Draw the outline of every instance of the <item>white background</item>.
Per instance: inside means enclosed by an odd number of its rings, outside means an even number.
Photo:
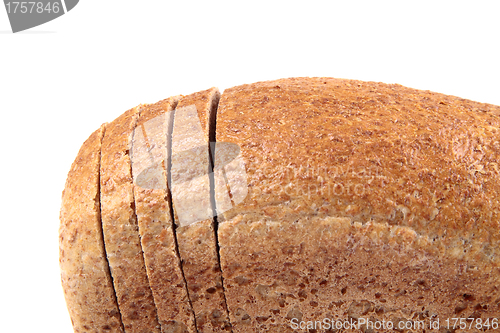
[[[104,1],[82,0],[73,10],[58,19],[22,33],[12,34],[5,9],[0,6],[0,97],[2,150],[0,168],[2,180],[1,200],[2,218],[0,249],[2,258],[0,312],[0,332],[73,332],[60,286],[58,260],[58,219],[60,200],[67,172],[82,143],[101,123],[110,121],[137,104],[153,102],[177,94],[187,94],[215,86],[221,89],[244,83],[295,76],[326,76],[396,83],[500,105],[500,31],[499,6],[493,1],[444,2],[430,1],[376,1],[366,2],[352,1],[347,5],[331,1],[239,2],[226,3],[215,1]]]

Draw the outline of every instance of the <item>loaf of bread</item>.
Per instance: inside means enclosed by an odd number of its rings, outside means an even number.
[[[68,176],[61,209],[60,254],[63,286],[75,332],[343,332],[458,332],[499,330],[500,310],[500,107],[460,98],[388,84],[328,78],[292,78],[238,86],[219,93],[215,88],[134,108],[93,134],[82,148]]]

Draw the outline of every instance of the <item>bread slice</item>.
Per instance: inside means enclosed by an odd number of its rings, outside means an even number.
[[[303,328],[318,332],[335,331],[336,321],[352,321],[364,332],[374,331],[365,321],[392,323],[393,327],[416,319],[427,325],[416,332],[429,331],[429,325],[439,319],[441,330],[446,331],[446,320],[454,318],[498,318],[500,297],[500,176],[497,162],[500,155],[500,107],[465,100],[455,97],[386,84],[325,78],[296,78],[250,84],[227,89],[222,96],[217,113],[217,141],[238,144],[246,167],[246,183],[248,194],[243,201],[224,213],[224,222],[219,225],[218,236],[226,299],[234,332],[291,332]],[[229,168],[225,174],[238,172]]]
[[[60,215],[59,245],[60,253],[60,264],[62,284],[73,327],[75,332],[123,332],[123,328],[104,248],[100,215],[99,184],[99,173],[101,141],[105,131],[104,125],[88,138],[82,146],[69,172],[63,193]]]
[[[210,130],[214,124],[215,111],[220,94],[217,89],[213,88],[208,90],[196,93],[182,98],[179,102],[175,111],[172,138],[171,188],[173,206],[175,214],[176,232],[179,251],[191,301],[195,315],[198,332],[220,332],[230,330],[217,251],[217,243],[214,225],[209,173],[211,169],[209,150]]]
[[[193,311],[190,302],[176,246],[175,232],[171,215],[170,196],[167,186],[166,168],[169,162],[170,135],[169,131],[172,127],[174,109],[178,98],[169,98],[154,104],[142,106],[142,111],[134,131],[131,156],[135,203],[139,229],[148,277],[157,310],[158,319],[163,332],[196,332]]]
[[[100,173],[101,171],[101,207],[103,231],[106,251],[123,324],[126,332],[160,332],[155,306],[145,267],[143,252],[141,246],[135,209],[130,154],[132,134],[140,112],[140,106],[127,111],[108,125],[102,144]]]

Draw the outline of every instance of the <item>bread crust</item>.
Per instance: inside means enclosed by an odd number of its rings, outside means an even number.
[[[175,214],[176,232],[179,251],[193,309],[195,313],[197,328],[199,332],[221,332],[231,330],[225,301],[221,274],[217,252],[217,244],[211,199],[209,172],[211,168],[209,153],[209,148],[211,113],[219,99],[220,94],[216,88],[211,88],[182,98],[177,106],[174,118],[174,126],[172,136],[172,166],[171,170],[173,206]],[[197,114],[190,110],[194,104]]]
[[[135,204],[141,241],[147,272],[157,311],[158,319],[164,333],[171,332],[196,332],[194,317],[182,271],[179,257],[177,252],[175,235],[169,202],[170,196],[167,185],[166,170],[168,163],[170,140],[168,130],[172,128],[173,110],[179,98],[170,98],[154,104],[141,106],[142,111],[134,131],[131,154]]]
[[[447,256],[432,254],[426,251],[428,240],[417,236],[415,232],[408,228],[375,222],[359,223],[350,218],[315,217],[300,219],[294,223],[281,223],[277,221],[257,221],[250,224],[233,219],[220,225],[219,237],[226,295],[234,332],[294,332],[292,323],[322,321],[326,318],[333,321],[368,319],[374,322],[391,321],[395,326],[399,321],[408,322],[416,320],[423,322],[428,332],[430,322],[439,318],[444,329],[446,319],[457,318],[498,318],[500,314],[498,307],[500,275],[498,268],[479,270],[468,262]],[[316,332],[329,332],[328,327],[316,325]],[[230,262],[222,258],[232,258]],[[356,332],[364,332],[365,327]]]
[[[381,305],[375,294],[380,292],[391,305],[391,311],[403,311],[399,306],[414,304],[411,314],[417,313],[417,305],[434,315],[450,317],[454,314],[473,315],[474,311],[496,317],[500,316],[497,304],[500,295],[498,290],[500,235],[498,226],[500,219],[500,178],[497,160],[500,155],[499,131],[500,125],[500,107],[395,85],[328,78],[293,78],[239,86],[226,90],[222,96],[217,115],[217,141],[238,144],[246,164],[248,194],[245,201],[223,214],[225,221],[219,227],[220,256],[231,320],[235,332],[285,331],[290,328],[289,318],[299,313],[308,320],[320,318],[333,310],[324,298],[339,299],[347,305],[332,314],[345,318],[349,308],[366,301],[376,307]],[[408,285],[400,303],[394,290],[378,291],[365,287],[364,292],[340,295],[337,289],[343,286],[336,278],[350,273],[349,283],[358,286],[364,284],[380,268],[383,251],[388,251],[387,263],[403,269],[412,269],[409,263],[419,258],[430,263],[416,273],[406,276]],[[341,219],[346,226],[361,226],[349,233],[316,231],[311,219],[326,221]],[[420,301],[410,302],[419,292],[409,284],[418,284],[419,275],[435,274],[426,280],[429,296]],[[478,303],[462,309],[461,296],[471,294]],[[357,274],[340,263],[346,258],[360,265]],[[328,258],[332,272],[318,272],[322,258]],[[395,275],[392,287],[402,286],[402,275]],[[370,242],[361,239],[374,227],[376,231],[369,238]],[[374,255],[365,260],[360,249]],[[401,246],[391,249],[390,239]],[[286,261],[288,254],[295,259]]]
[[[62,197],[60,216],[59,245],[61,277],[64,292],[73,327],[75,332],[123,332],[120,315],[105,253],[100,214],[99,189],[99,173],[101,141],[105,130],[104,124],[84,142],[78,154],[69,171]]]
[[[130,148],[133,130],[137,122],[140,108],[132,108],[109,124],[102,143],[101,164],[100,172],[102,221],[105,247],[125,332],[139,332],[143,333],[160,332],[155,305],[147,275],[140,240],[134,200],[130,155]]]

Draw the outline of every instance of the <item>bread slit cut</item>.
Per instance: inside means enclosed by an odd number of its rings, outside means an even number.
[[[169,162],[170,139],[173,119],[173,111],[179,98],[174,97],[149,105],[143,105],[139,119],[134,131],[131,156],[135,203],[139,229],[148,277],[157,310],[158,319],[163,333],[177,332],[182,333],[196,333],[193,309],[190,303],[179,256],[177,251],[175,233],[170,208],[170,196],[167,185],[166,168]]]
[[[69,172],[62,198],[60,217],[59,245],[61,276],[64,293],[73,326],[75,332],[123,332],[123,327],[105,252],[102,232],[99,193],[99,174],[101,151],[101,142],[105,132],[105,124],[88,138],[82,146]]]
[[[231,327],[228,317],[218,256],[217,238],[215,232],[213,198],[210,182],[210,174],[212,170],[209,152],[210,126],[215,123],[215,112],[220,95],[216,87],[208,90],[197,93],[181,98],[175,111],[172,135],[172,150],[170,179],[177,238],[179,251],[191,301],[195,314],[197,328],[199,332],[215,332],[230,331]]]
[[[101,206],[104,241],[109,264],[125,332],[160,332],[156,309],[145,266],[135,209],[130,153],[133,130],[137,122],[141,108],[137,107],[127,111],[108,125],[102,144],[101,173]]]
[[[218,211],[225,216],[218,229],[221,266],[233,332],[293,332],[304,327],[317,332],[336,331],[335,322],[390,322],[395,326],[417,319],[427,325],[414,330],[428,333],[430,323],[440,319],[441,330],[445,330],[446,318],[480,318],[484,321],[500,317],[500,176],[498,166],[500,154],[500,107],[395,85],[328,78],[293,78],[239,86],[225,90],[218,107],[216,135],[217,143],[224,142],[239,146],[244,168],[238,163],[224,165],[225,178],[215,181]],[[234,195],[246,192],[246,197],[238,203]],[[358,331],[372,331],[365,324]]]

